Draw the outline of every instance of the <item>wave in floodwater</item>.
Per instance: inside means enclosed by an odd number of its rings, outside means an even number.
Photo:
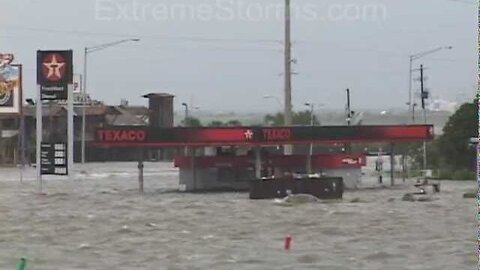
[[[0,269],[14,269],[21,257],[27,257],[27,269],[213,269],[450,269],[472,269],[477,265],[476,244],[476,199],[462,199],[463,193],[476,187],[474,182],[442,182],[442,191],[433,202],[405,202],[401,200],[404,194],[413,190],[408,183],[392,189],[370,189],[346,193],[343,201],[294,204],[288,207],[276,204],[273,200],[251,201],[246,193],[191,194],[164,191],[178,188],[178,172],[169,163],[147,163],[145,170],[145,195],[138,194],[136,163],[108,163],[104,164],[88,164],[84,169],[86,177],[82,179],[80,171],[76,171],[74,182],[64,178],[45,178],[43,193],[39,193],[34,171],[28,168],[23,172],[24,182],[20,183],[18,169],[0,169]],[[286,235],[293,235],[292,249],[287,252],[283,248]]]

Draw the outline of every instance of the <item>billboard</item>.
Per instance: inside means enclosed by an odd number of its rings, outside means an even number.
[[[22,94],[22,65],[12,65],[4,63],[0,65],[0,114],[21,114]],[[2,56],[0,53],[0,59]]]
[[[37,51],[37,84],[40,86],[41,100],[64,100],[68,99],[68,85],[73,83],[73,62],[72,56],[73,54],[71,50],[65,51]]]

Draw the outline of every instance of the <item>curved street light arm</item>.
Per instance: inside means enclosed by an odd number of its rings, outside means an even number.
[[[124,43],[132,41],[136,42],[140,41],[140,39],[132,38],[130,39],[125,39],[117,41],[104,44],[101,44],[96,46],[88,47],[85,49],[86,53],[90,53],[98,51],[114,46]]]
[[[416,60],[426,56],[442,50],[450,50],[454,48],[451,46],[443,46],[434,49],[423,52],[418,53],[410,56],[410,57],[412,60]]]

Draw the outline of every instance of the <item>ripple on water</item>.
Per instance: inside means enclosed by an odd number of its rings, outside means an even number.
[[[318,229],[321,234],[330,235],[345,235],[345,232],[342,228],[338,227],[324,227],[322,228],[318,228]]]
[[[387,189],[347,192],[345,202],[313,204],[290,208],[277,207],[270,201],[250,201],[247,194],[188,194],[169,191],[176,187],[178,174],[170,172],[171,164],[154,163],[146,165],[152,173],[159,170],[158,176],[145,175],[146,194],[141,197],[136,189],[136,164],[121,163],[117,164],[87,164],[85,171],[101,174],[101,178],[75,182],[74,191],[70,182],[49,180],[45,195],[37,195],[35,182],[20,185],[14,181],[3,181],[9,174],[0,170],[0,248],[0,269],[14,269],[19,257],[28,256],[30,269],[117,269],[121,270],[166,269],[192,270],[199,269],[235,269],[249,270],[266,269],[387,270],[414,269],[474,269],[477,259],[474,248],[475,210],[470,201],[461,198],[465,189],[475,187],[475,183],[449,182],[443,183],[439,201],[426,204],[403,203],[399,201],[387,202],[391,198],[400,198],[407,191]],[[284,236],[290,233],[295,237],[292,252],[283,252]],[[353,204],[348,201],[356,198],[369,202]],[[124,169],[133,176],[120,175]]]
[[[296,261],[303,264],[313,264],[319,261],[320,258],[319,257],[317,254],[306,254],[297,257]]]
[[[387,252],[381,251],[377,251],[377,252],[370,254],[364,257],[365,260],[386,260],[394,258],[398,258],[405,257],[405,256],[397,254],[392,254]]]

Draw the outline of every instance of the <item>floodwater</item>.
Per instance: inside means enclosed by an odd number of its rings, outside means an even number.
[[[178,172],[168,163],[147,163],[145,174],[145,195],[137,193],[136,164],[131,163],[87,164],[86,175],[76,172],[74,181],[49,177],[44,183],[43,194],[39,193],[32,168],[24,172],[22,184],[18,169],[0,168],[0,269],[15,269],[20,257],[27,257],[27,270],[78,269],[189,269],[363,269],[367,270],[384,269],[473,269],[477,265],[476,244],[476,199],[463,199],[462,194],[476,186],[474,182],[442,182],[442,192],[434,202],[402,202],[401,197],[411,189],[409,184],[387,189],[370,189],[346,193],[343,202],[298,205],[289,207],[276,205],[271,201],[249,201],[246,193],[186,194],[175,192]],[[293,238],[292,251],[283,250],[283,239],[290,234]],[[360,199],[358,203],[350,203],[355,198]]]

